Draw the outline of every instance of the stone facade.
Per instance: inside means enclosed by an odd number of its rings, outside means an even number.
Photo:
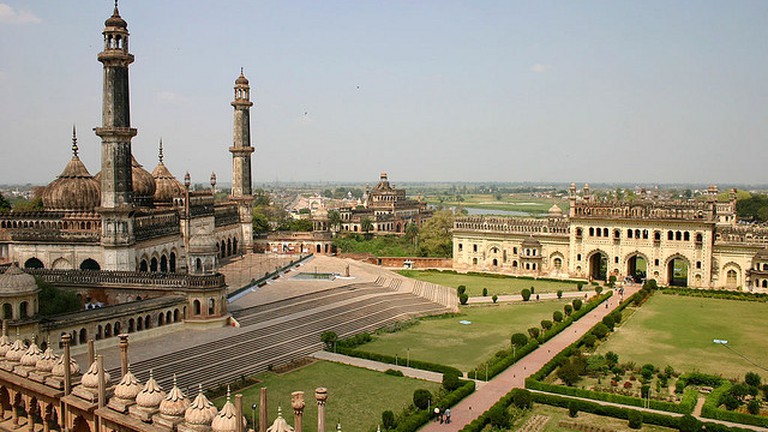
[[[737,225],[734,193],[729,202],[717,202],[717,187],[710,187],[704,200],[683,200],[661,199],[654,195],[644,193],[634,201],[599,201],[592,196],[587,184],[579,195],[572,184],[569,195],[570,207],[567,217],[554,205],[546,219],[506,217],[468,217],[456,219],[453,234],[454,268],[461,270],[481,270],[539,277],[570,278],[604,280],[612,275],[623,281],[624,277],[655,279],[662,285],[683,285],[700,288],[717,288],[740,289],[756,292],[768,292],[768,264],[768,227]]]

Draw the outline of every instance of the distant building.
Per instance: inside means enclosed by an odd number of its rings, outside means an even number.
[[[362,198],[362,205],[355,207],[348,207],[339,209],[341,220],[341,232],[363,232],[363,225],[366,220],[371,222],[371,233],[378,234],[404,234],[408,223],[413,223],[419,226],[433,215],[427,204],[420,197],[416,200],[407,198],[405,189],[399,189],[390,184],[386,172],[381,172],[379,183],[371,190],[367,188]]]
[[[711,185],[704,200],[661,199],[656,196],[643,193],[635,201],[599,201],[592,196],[588,184],[578,195],[574,184],[569,191],[570,208],[567,216],[554,204],[547,218],[490,217],[486,216],[464,217],[456,220],[453,233],[453,259],[456,270],[489,271],[528,276],[604,280],[613,275],[620,281],[627,277],[638,280],[653,279],[663,285],[737,289],[755,292],[768,292],[768,228],[737,224],[734,192],[729,202],[717,202],[718,189]]]

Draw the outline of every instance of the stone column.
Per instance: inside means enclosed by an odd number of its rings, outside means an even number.
[[[63,350],[64,377],[64,394],[68,396],[71,392],[71,372],[70,365],[71,361],[70,346],[71,336],[69,333],[65,333],[61,339]]]
[[[259,410],[260,408],[259,417],[259,432],[267,432],[268,425],[267,394],[267,388],[263,386],[260,390],[260,403]]]
[[[236,420],[237,418],[236,425],[236,432],[244,432],[243,424],[242,419],[243,421],[242,394],[235,394],[235,402]]]
[[[34,416],[35,411],[35,407],[28,403],[27,412],[27,421],[26,430],[29,432],[34,432],[35,421]]]
[[[92,365],[95,360],[95,351],[94,340],[90,338],[87,342],[88,350],[88,363],[86,367],[87,368],[88,368]]]
[[[106,395],[105,393],[106,389],[106,385],[104,373],[103,356],[99,355],[96,359],[97,364],[98,382],[98,407],[103,408],[106,403]]]
[[[121,356],[121,378],[127,374],[128,370],[128,334],[118,334],[119,340],[119,345]]]
[[[303,411],[305,407],[304,393],[300,391],[292,392],[292,405],[294,412],[294,432],[302,432],[303,428]]]
[[[15,397],[11,397],[11,405],[12,423],[15,427],[19,425],[18,412],[18,408],[15,402]]]
[[[318,412],[317,416],[318,420],[318,432],[325,432],[325,406],[327,398],[327,388],[320,387],[315,390],[315,395],[318,407]]]

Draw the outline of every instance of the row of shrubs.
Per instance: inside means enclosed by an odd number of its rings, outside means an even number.
[[[404,360],[400,357],[396,357],[388,355],[364,351],[337,345],[336,352],[348,356],[366,359],[379,362],[404,366]],[[413,368],[436,372],[446,374],[452,374],[462,376],[462,372],[453,367],[425,361],[410,359],[409,366]]]
[[[768,294],[762,293],[753,293],[741,291],[701,289],[680,288],[665,288],[661,291],[665,294],[693,297],[709,298],[761,302],[768,302]]]
[[[425,424],[435,417],[430,409],[418,409],[414,411],[408,411],[399,418],[395,419],[392,411],[386,411],[382,413],[382,422],[383,430],[399,432],[414,432],[418,430]],[[475,389],[475,383],[471,381],[457,380],[458,385],[451,391],[435,401],[432,406],[438,406],[442,409],[453,406],[472,393]],[[446,383],[444,375],[444,388]]]
[[[729,393],[734,384],[726,380],[722,380],[722,384],[713,391],[707,398],[702,408],[702,417],[731,422],[746,424],[763,427],[768,427],[768,417],[728,410],[719,408],[725,398]]]
[[[497,375],[502,372],[522,358],[534,351],[539,345],[544,343],[561,332],[575,321],[587,314],[612,295],[612,290],[605,294],[585,304],[579,299],[577,299],[582,306],[574,312],[561,321],[553,324],[549,329],[539,333],[537,337],[533,338],[524,342],[522,340],[516,341],[519,336],[527,337],[521,333],[512,336],[512,343],[516,348],[502,351],[491,359],[487,369],[489,379]],[[482,376],[486,372],[484,366],[476,368],[473,372]]]

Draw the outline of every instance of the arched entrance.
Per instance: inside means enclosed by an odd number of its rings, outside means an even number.
[[[40,269],[44,268],[43,262],[38,259],[33,257],[27,260],[24,265],[25,268]]]
[[[97,261],[94,260],[90,258],[86,258],[80,265],[80,269],[83,270],[93,270],[97,271],[100,270],[100,266]]]
[[[607,268],[608,258],[606,254],[601,251],[596,251],[589,259],[589,274],[592,280],[607,280]]]
[[[70,430],[73,432],[91,432],[90,426],[89,425],[87,421],[81,416],[77,416],[74,421],[73,424],[73,428]]]
[[[687,261],[681,257],[674,257],[668,261],[667,268],[667,282],[669,286],[673,286],[688,287],[688,278],[689,266]]]
[[[644,256],[639,254],[635,254],[627,260],[627,270],[626,275],[633,278],[634,281],[639,283],[640,282],[647,277],[647,261]]]
[[[738,286],[738,274],[736,270],[731,268],[731,269],[727,270],[726,275],[726,288],[729,289],[736,289]]]

